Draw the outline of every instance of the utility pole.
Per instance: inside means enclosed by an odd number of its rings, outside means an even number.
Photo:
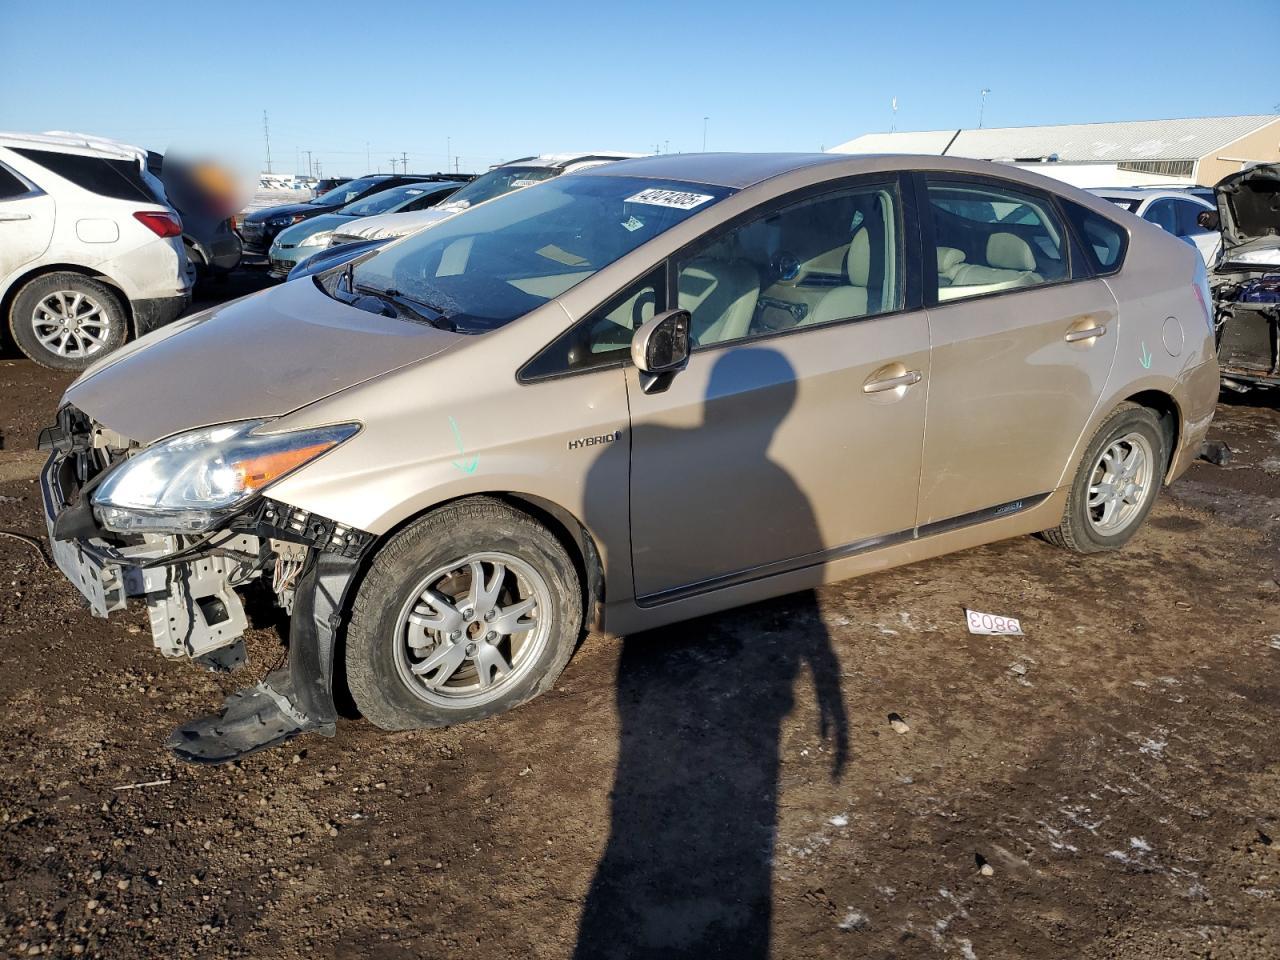
[[[369,143],[370,142],[366,141],[366,171],[371,169],[371,156]]]
[[[983,125],[983,120],[986,98],[991,92],[991,90],[987,88],[982,88],[980,92],[980,102],[978,118],[978,129],[982,129]]]
[[[266,171],[268,174],[272,172],[272,167],[269,136],[269,124],[267,111],[264,108],[263,115],[263,121],[264,137],[266,148]]]
[[[449,164],[453,158],[452,156],[451,143],[451,137],[446,137],[446,162],[445,169],[447,173]]]
[[[703,122],[703,129],[702,148],[703,152],[706,152],[707,146],[707,136],[709,117],[704,115]]]
[[[312,152],[313,151],[309,150],[304,151],[308,157],[308,176],[314,176],[314,166],[312,160]]]
[[[407,173],[407,153],[402,152],[401,159],[402,169],[401,173]]]
[[[664,142],[664,153],[670,153],[669,146],[670,141],[667,138]]]
[[[890,132],[896,132],[896,120],[898,109],[898,99],[895,95],[891,101],[892,118]]]
[[[390,158],[391,172],[393,175],[396,171],[396,167],[397,159],[393,157]]]

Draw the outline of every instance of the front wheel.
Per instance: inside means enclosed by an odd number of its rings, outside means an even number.
[[[556,536],[531,518],[494,499],[476,498],[454,503],[425,516],[394,536],[376,556],[355,600],[346,642],[347,681],[354,701],[366,718],[384,730],[444,726],[501,713],[547,691],[566,665],[576,645],[583,620],[582,600],[576,568]]]
[[[1126,402],[1116,409],[1099,427],[1085,452],[1071,489],[1060,525],[1043,535],[1050,543],[1081,553],[1091,553],[1120,548],[1131,539],[1154,506],[1169,459],[1169,440],[1158,416],[1151,409]]]

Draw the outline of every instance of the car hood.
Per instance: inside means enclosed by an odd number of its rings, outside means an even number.
[[[342,229],[342,235],[358,237],[362,239],[379,239],[404,236],[414,233],[447,219],[462,211],[464,207],[452,207],[445,204],[431,209],[402,213],[390,213],[361,218]]]
[[[296,245],[304,239],[317,233],[333,229],[358,218],[347,215],[334,213],[316,216],[287,228],[277,235],[274,245],[287,246]]]
[[[433,356],[460,340],[463,336],[421,324],[362,311],[328,297],[309,277],[270,289],[177,321],[122,348],[89,368],[69,389],[64,398],[101,424],[137,442],[148,443],[182,431],[232,421],[279,416],[400,367]]]
[[[1253,269],[1280,267],[1280,164],[1261,164],[1225,177],[1214,187],[1220,220],[1224,251],[1223,262],[1238,261],[1254,264]]]
[[[245,215],[244,221],[255,223],[265,222],[274,218],[282,216],[290,216],[301,213],[310,216],[329,212],[337,208],[337,205],[318,205],[310,203],[292,203],[262,208],[251,212]]]

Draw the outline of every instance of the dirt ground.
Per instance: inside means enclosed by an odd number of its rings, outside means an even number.
[[[143,609],[99,622],[28,543],[0,538],[0,952],[15,956],[172,957],[647,957],[1280,958],[1280,400],[1254,395],[1223,402],[1213,432],[1237,453],[1228,467],[1199,463],[1162,498],[1145,529],[1124,552],[1086,559],[1023,538],[621,641],[589,636],[553,692],[507,716],[456,729],[384,735],[360,719],[341,721],[336,738],[309,737],[221,768],[184,765],[161,746],[170,729],[265,672],[283,649],[274,631],[253,631],[250,666],[224,677],[154,655]],[[34,442],[68,380],[17,359],[0,359],[0,530],[41,537]],[[991,639],[966,633],[963,607],[1022,617],[1027,636]]]

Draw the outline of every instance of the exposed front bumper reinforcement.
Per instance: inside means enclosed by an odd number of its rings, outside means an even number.
[[[359,560],[330,553],[317,554],[297,586],[290,628],[288,658],[285,666],[269,674],[262,682],[231,694],[218,713],[192,720],[176,728],[167,744],[183,760],[212,764],[228,762],[310,731],[332,737],[336,730],[337,711],[333,696],[334,658],[345,598],[358,570]]]
[[[273,560],[276,573],[270,580],[278,603],[291,613],[286,664],[256,684],[230,695],[217,713],[186,722],[173,731],[167,743],[181,759],[204,763],[224,763],[311,731],[332,737],[338,716],[333,694],[336,647],[350,588],[374,539],[373,535],[262,497],[205,540],[170,535],[119,536],[99,528],[87,501],[96,477],[84,459],[94,454],[90,438],[66,416],[46,447],[54,450],[41,475],[41,490],[50,542],[57,565],[84,597],[94,615],[102,618],[124,609],[131,597],[146,600],[154,645],[166,658],[188,658],[212,670],[231,670],[245,660],[242,634],[248,625],[238,589],[260,578]]]

